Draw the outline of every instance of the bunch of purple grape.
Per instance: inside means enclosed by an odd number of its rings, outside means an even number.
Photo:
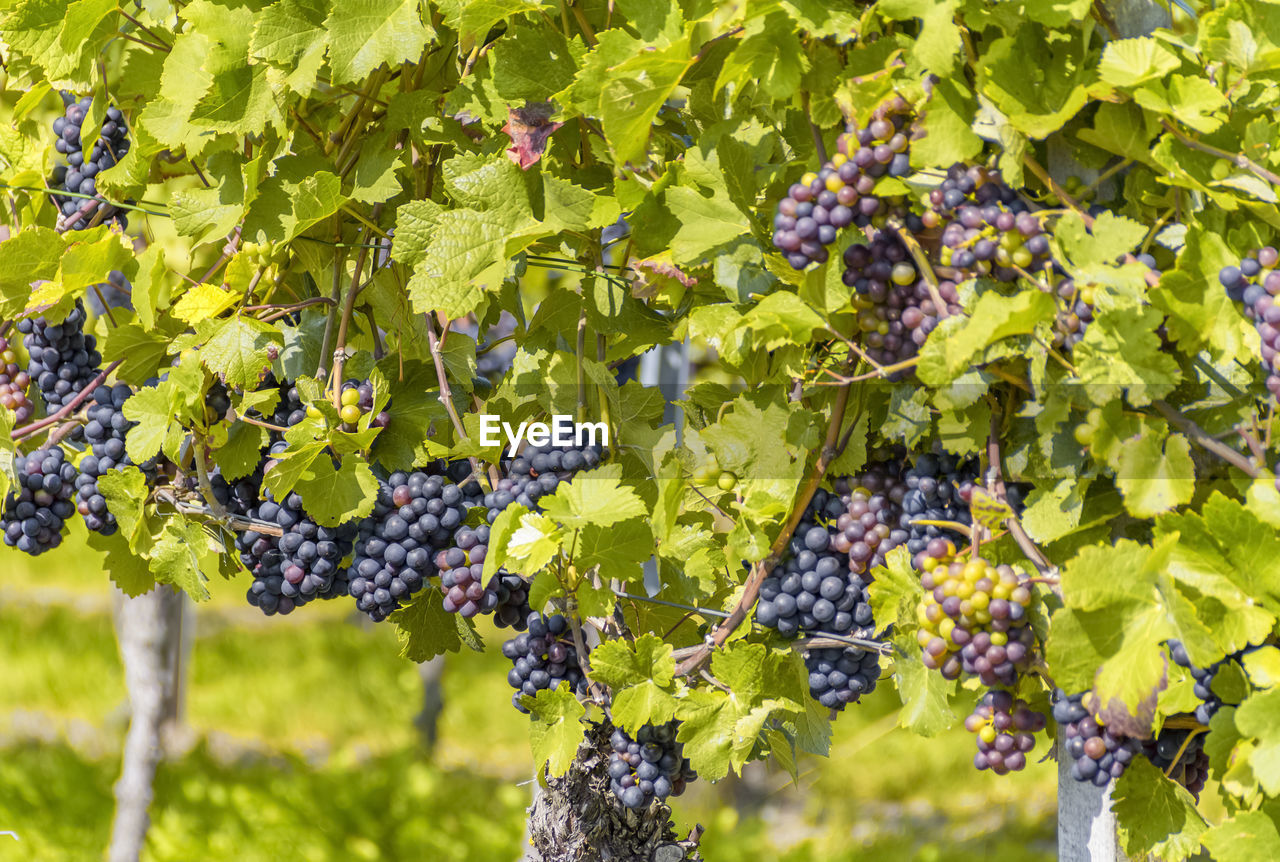
[[[582,671],[577,651],[569,634],[569,624],[564,616],[557,614],[547,617],[532,611],[526,619],[526,631],[503,643],[502,654],[514,663],[508,675],[508,682],[516,691],[512,698],[513,707],[526,714],[529,710],[520,702],[523,695],[534,696],[539,690],[553,689],[565,682],[573,693],[583,696],[587,691],[587,681]]]
[[[909,174],[909,107],[899,96],[880,107],[866,127],[853,127],[837,141],[837,154],[817,171],[804,174],[779,203],[774,219],[773,243],[785,256],[793,269],[802,270],[811,263],[825,263],[829,255],[826,247],[834,243],[839,230],[853,224],[863,226],[871,223],[888,209],[886,200],[875,193],[879,179],[886,176],[899,177]]]
[[[697,777],[687,758],[683,757],[683,745],[676,741],[677,721],[661,725],[645,725],[638,730],[634,739],[621,728],[615,728],[610,737],[611,754],[608,769],[611,791],[625,807],[634,810],[646,808],[653,799],[664,800],[670,796],[680,796],[688,783]]]
[[[71,500],[78,471],[73,463],[67,461],[61,447],[53,446],[46,449],[37,449],[26,455],[18,454],[14,459],[15,483],[6,496],[0,519],[0,527],[3,531],[5,544],[34,556],[56,547],[61,543],[67,521],[76,510]]]
[[[92,449],[80,462],[80,475],[76,478],[77,496],[77,509],[83,518],[88,529],[106,535],[112,535],[117,529],[116,519],[109,511],[105,497],[98,488],[98,480],[109,471],[132,463],[126,454],[125,441],[128,430],[136,423],[130,422],[123,413],[123,405],[134,393],[127,384],[118,383],[110,387],[103,385],[95,389],[87,413],[88,421],[84,428],[84,438]]]
[[[1034,734],[1046,728],[1046,719],[1044,715],[1032,709],[1023,701],[1002,690],[987,691],[965,721],[965,728],[976,736],[977,752],[974,757],[974,765],[979,770],[989,769],[997,775],[1004,775],[1011,771],[1020,771],[1025,767],[1027,754],[1036,746]]]
[[[115,165],[129,150],[128,132],[122,112],[114,106],[107,108],[98,139],[86,155],[80,133],[93,97],[86,96],[77,100],[69,100],[63,115],[55,119],[52,126],[56,138],[55,149],[66,156],[67,164],[54,167],[52,182],[54,188],[77,196],[53,195],[72,230],[87,229],[99,214],[105,219],[115,219],[122,228],[127,227],[127,216],[121,211],[104,201],[94,199],[97,194],[97,178],[99,173]]]
[[[914,357],[938,322],[941,314],[927,278],[921,276],[906,247],[897,235],[880,230],[870,242],[850,245],[843,253],[843,282],[854,290],[853,303],[864,349],[879,365],[891,365]],[[944,279],[937,286],[938,297],[946,304],[945,314],[954,315],[961,313],[956,283]]]
[[[933,211],[921,220],[927,225],[942,224],[940,263],[969,275],[989,276],[1001,281],[1013,281],[1024,273],[1035,273],[1049,265],[1049,237],[1041,220],[1015,190],[1005,184],[998,171],[979,166],[971,167],[959,164],[951,167],[944,182],[929,194]]]

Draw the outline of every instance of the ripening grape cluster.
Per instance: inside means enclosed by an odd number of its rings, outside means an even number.
[[[6,544],[32,555],[38,555],[61,544],[65,523],[76,510],[72,500],[77,472],[75,465],[66,459],[60,446],[33,450],[30,454],[16,454],[14,461],[14,485],[7,494],[0,522]]]
[[[1233,301],[1242,303],[1246,317],[1253,322],[1261,341],[1260,355],[1263,366],[1267,373],[1266,386],[1273,399],[1280,400],[1280,361],[1276,360],[1280,352],[1280,301],[1276,300],[1280,292],[1280,272],[1275,268],[1280,260],[1280,253],[1274,246],[1266,246],[1243,258],[1238,266],[1226,266],[1220,270],[1219,279],[1227,294]],[[1276,487],[1280,491],[1280,463],[1276,463]]]
[[[0,405],[7,409],[14,411],[14,425],[21,425],[31,420],[35,407],[27,396],[26,389],[30,382],[30,375],[17,364],[18,357],[7,338],[0,337],[0,360],[4,361],[0,369]]]
[[[678,723],[673,721],[662,725],[643,725],[633,738],[622,729],[615,727],[610,737],[611,750],[608,771],[611,791],[625,807],[634,810],[646,809],[654,799],[662,800],[682,794],[688,782],[696,779],[696,774],[683,754],[683,745],[675,740]]]
[[[935,538],[947,538],[947,528],[921,522],[932,521],[949,521],[968,526],[972,523],[967,499],[978,476],[978,465],[974,458],[961,459],[951,454],[923,453],[917,457],[913,466],[904,472],[903,481],[908,488],[902,498],[902,509],[911,527],[911,534],[906,544],[909,551],[917,559]],[[921,568],[922,560],[916,559],[916,568]]]
[[[1028,755],[1035,746],[1035,734],[1046,727],[1045,715],[1030,708],[1026,702],[1001,689],[986,692],[965,721],[965,728],[976,736],[977,752],[974,757],[974,765],[979,770],[990,770],[998,776],[1013,771],[1020,771],[1025,767]]]
[[[1070,773],[1075,780],[1105,787],[1112,778],[1119,778],[1136,755],[1142,752],[1141,742],[1126,736],[1113,733],[1098,722],[1083,704],[1083,694],[1068,696],[1060,688],[1056,693],[1053,709],[1053,716],[1059,727],[1067,754],[1072,758]]]
[[[18,322],[18,331],[24,335],[24,345],[29,355],[28,376],[36,385],[51,412],[71,403],[87,384],[97,377],[102,358],[96,347],[96,336],[83,332],[87,318],[81,303],[77,300],[75,307],[61,323],[50,323],[45,317],[25,318]]]
[[[988,276],[1001,281],[1013,281],[1024,273],[1036,274],[1048,264],[1050,243],[1041,220],[1015,190],[1005,184],[998,171],[979,166],[953,165],[941,186],[930,193],[930,202],[935,209],[922,219],[926,224],[942,222],[940,265],[964,271],[968,275]]]
[[[940,320],[940,314],[955,315],[961,313],[956,283],[949,280],[941,280],[936,287],[938,297],[946,307],[940,311],[929,281],[919,270],[902,240],[896,234],[880,230],[870,242],[850,244],[843,253],[843,283],[854,290],[853,302],[862,345],[870,357],[881,365],[891,365],[913,358]]]
[[[114,106],[106,108],[99,137],[86,154],[84,149],[81,132],[93,99],[86,96],[66,104],[64,115],[55,119],[52,124],[56,151],[66,157],[67,164],[55,166],[51,185],[57,190],[90,198],[55,195],[64,218],[70,219],[81,213],[71,227],[76,230],[88,228],[98,213],[105,219],[114,218],[123,230],[127,226],[127,216],[115,207],[103,201],[94,202],[91,198],[97,195],[97,180],[99,173],[117,164],[129,150],[128,131],[122,112]]]
[[[926,667],[939,670],[946,679],[957,679],[962,672],[975,675],[986,685],[1014,686],[1019,668],[1030,656],[1035,643],[1028,612],[1032,601],[1032,592],[1011,566],[995,566],[980,557],[965,560],[946,555],[940,558],[928,556],[924,559],[921,579],[924,595],[917,609],[920,628],[917,635]]]
[[[897,464],[885,461],[867,465],[863,473],[855,477],[837,479],[833,484],[845,507],[836,519],[836,530],[831,543],[834,550],[847,554],[849,570],[858,575],[865,575],[875,568],[883,566],[889,551],[908,542],[911,534],[909,526],[903,520],[901,505],[908,489]]]
[[[523,695],[534,696],[539,690],[554,689],[565,682],[574,694],[583,695],[587,690],[587,681],[582,671],[566,618],[558,613],[547,617],[535,611],[530,613],[526,620],[526,631],[505,642],[502,648],[503,655],[514,663],[508,674],[508,682],[516,691],[511,700],[516,709],[524,713],[529,712],[520,701]]]
[[[347,380],[343,384],[339,395],[340,403],[339,414],[344,430],[354,430],[359,420],[374,408],[374,394],[372,384],[368,381]],[[370,427],[383,428],[389,423],[390,415],[387,410],[381,410],[370,422]]]
[[[787,196],[779,202],[774,219],[773,243],[785,256],[793,269],[802,270],[811,263],[825,263],[829,257],[828,246],[835,242],[839,230],[850,225],[867,225],[884,213],[888,203],[875,192],[881,177],[901,177],[909,173],[908,105],[902,99],[896,98],[880,107],[866,128],[853,128],[837,140],[838,153],[816,172],[807,173],[789,188]]]

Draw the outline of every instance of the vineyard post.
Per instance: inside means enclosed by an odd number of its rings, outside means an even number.
[[[1112,810],[1112,796],[1115,780],[1102,787],[1075,780],[1071,775],[1072,758],[1065,749],[1065,738],[1059,736],[1055,748],[1058,765],[1058,862],[1127,862],[1128,857],[1120,847],[1117,818]],[[1113,35],[1122,38],[1143,35],[1170,23],[1169,12],[1159,4],[1144,0],[1113,0],[1104,4],[1114,27]],[[1049,169],[1055,180],[1061,184],[1071,172],[1091,182],[1100,173],[1065,157],[1052,159]]]
[[[155,772],[162,753],[162,732],[167,708],[174,703],[174,685],[177,680],[175,664],[180,651],[173,649],[182,612],[183,594],[166,585],[159,585],[148,592],[132,598],[121,594],[116,616],[119,647],[125,670],[130,712],[130,721],[122,756],[121,775],[114,788],[116,803],[108,855],[109,862],[136,862],[141,856],[147,833]]]

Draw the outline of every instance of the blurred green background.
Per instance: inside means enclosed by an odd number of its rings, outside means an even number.
[[[505,661],[496,649],[447,656],[438,746],[428,758],[413,722],[421,707],[422,686],[416,666],[400,657],[393,627],[360,623],[346,602],[314,603],[287,617],[266,618],[243,602],[244,581],[210,583],[213,599],[196,608],[183,751],[159,766],[146,859],[155,860],[503,860],[520,858],[532,766],[524,717],[511,708]],[[831,758],[803,758],[798,785],[780,771],[752,763],[745,777],[696,784],[673,805],[678,830],[704,825],[704,857],[712,862],[771,856],[785,862],[859,860],[1046,860],[1055,858],[1055,769],[1051,762],[1034,763],[1022,774],[1002,778],[972,770],[973,739],[960,728],[926,741],[895,728],[896,693],[887,685],[837,720]],[[127,723],[126,693],[111,622],[111,588],[97,556],[83,547],[83,527],[78,522],[64,546],[35,560],[5,548],[0,579],[0,829],[17,831],[20,843],[0,835],[0,860],[35,862],[101,859],[109,834],[120,749]],[[486,643],[497,645],[504,635],[485,625]]]

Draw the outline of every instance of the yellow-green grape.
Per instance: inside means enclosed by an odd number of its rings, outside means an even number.
[[[1096,428],[1085,421],[1076,425],[1074,429],[1074,438],[1081,446],[1090,446],[1096,434]]]
[[[345,404],[340,411],[340,417],[343,422],[349,425],[353,425],[358,422],[362,414],[358,406],[354,404]]]
[[[717,482],[720,474],[720,469],[717,460],[713,454],[708,454],[693,472],[692,477],[694,482],[701,486],[705,486],[713,484]]]
[[[359,392],[353,388],[343,390],[340,396],[340,402],[342,406],[358,405],[360,398]]]
[[[1035,643],[1027,618],[1033,595],[1014,569],[1006,565],[995,566],[981,558],[966,559],[944,554],[938,552],[921,560],[921,584],[925,592],[917,608],[918,631],[917,640],[923,651],[922,661],[928,668],[940,670],[947,679],[957,679],[962,672],[977,675],[986,685],[1014,685],[1018,667],[1025,661]]]
[[[305,413],[308,418],[313,419],[319,419],[323,418],[323,414],[313,405],[307,405]]]
[[[738,480],[737,476],[733,473],[728,471],[722,471],[719,475],[716,483],[718,488],[723,491],[729,491],[736,487]]]

